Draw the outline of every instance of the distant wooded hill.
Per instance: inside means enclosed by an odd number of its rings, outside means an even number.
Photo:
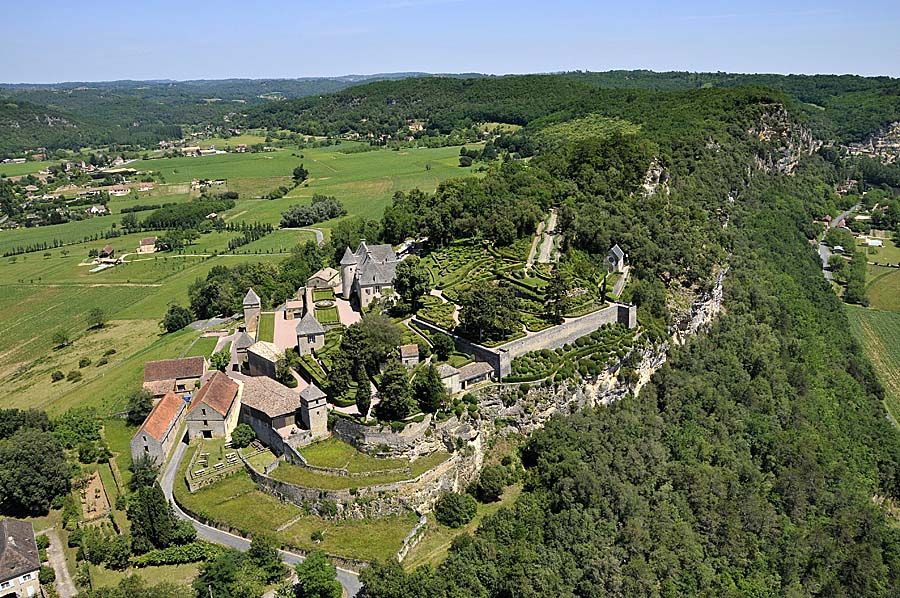
[[[534,118],[559,110],[563,119],[582,106],[601,105],[600,98],[619,98],[622,94],[602,93],[611,90],[630,90],[635,92],[684,91],[714,87],[761,87],[781,92],[795,101],[818,136],[843,142],[860,140],[888,123],[900,120],[900,80],[885,77],[778,75],[746,75],[742,74],[633,71],[611,71],[601,73],[579,72],[550,75],[487,77],[474,79],[423,78],[358,85],[324,97],[310,97],[271,104],[249,110],[246,122],[251,125],[285,128],[313,134],[333,135],[353,131],[362,133],[391,134],[404,130],[409,120],[426,120],[429,131],[443,133],[478,122],[495,121],[524,125]]]

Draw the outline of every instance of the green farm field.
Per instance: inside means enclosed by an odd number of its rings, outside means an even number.
[[[847,305],[846,310],[850,323],[851,333],[863,346],[869,358],[872,362],[885,389],[885,404],[895,421],[900,421],[900,313],[882,311]]]
[[[19,164],[5,163],[7,164],[0,164],[0,175],[8,177],[11,177],[36,173],[46,169],[53,165],[59,164],[59,161],[29,161]]]
[[[871,309],[900,312],[900,269],[888,267],[868,265],[867,272],[866,293],[869,299]]]

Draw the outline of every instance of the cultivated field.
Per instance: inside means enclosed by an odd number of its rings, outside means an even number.
[[[900,312],[900,269],[887,267],[868,265],[867,270],[866,292],[869,299],[871,308],[880,310]]]
[[[852,306],[846,306],[846,310],[854,337],[861,342],[869,358],[874,365],[881,381],[885,388],[885,402],[895,421],[900,421],[900,313],[896,313]]]

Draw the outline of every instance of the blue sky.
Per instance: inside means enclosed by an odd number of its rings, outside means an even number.
[[[897,0],[716,2],[712,0],[597,2],[582,0],[333,0],[322,2],[275,0],[208,0],[68,1],[53,0],[23,1],[3,0],[0,10],[0,82],[31,82],[248,77],[296,77],[405,71],[515,73],[582,69],[587,70],[632,69],[798,73],[850,73],[900,76],[900,4]]]

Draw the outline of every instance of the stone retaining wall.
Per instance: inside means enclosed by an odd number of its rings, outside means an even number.
[[[448,334],[453,340],[457,350],[474,355],[477,361],[487,362],[493,367],[498,380],[510,374],[512,360],[529,352],[544,349],[552,350],[573,342],[579,338],[593,332],[605,324],[612,323],[619,323],[631,328],[637,326],[635,305],[614,304],[581,317],[570,319],[563,323],[494,348],[488,348],[446,331],[435,325],[414,317],[413,322],[418,326],[435,333]]]

